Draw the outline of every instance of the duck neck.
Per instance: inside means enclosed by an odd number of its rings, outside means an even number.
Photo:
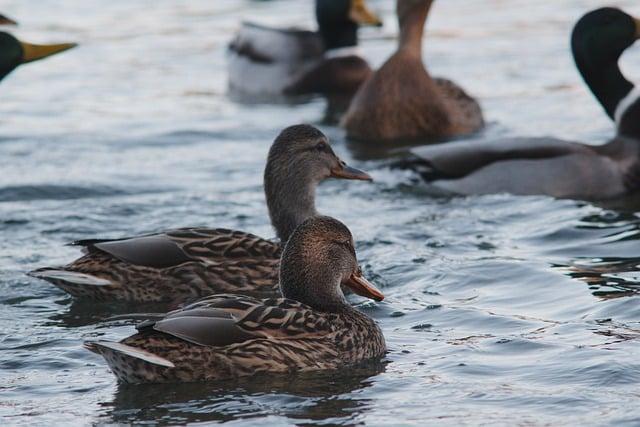
[[[323,42],[324,47],[326,51],[348,47],[353,47],[358,45],[358,25],[350,20],[346,13],[348,10],[349,2],[330,0],[318,0],[316,3],[316,19],[318,23],[318,31]]]
[[[623,75],[618,65],[619,58],[625,49],[609,49],[605,46],[593,45],[590,41],[594,38],[585,36],[576,30],[572,36],[572,52],[577,67],[583,79],[611,119],[615,118],[616,110],[621,100],[633,89],[633,85]]]
[[[399,45],[399,50],[409,53],[414,56],[421,57],[422,53],[422,39],[424,30],[424,26],[433,0],[413,1],[397,0],[397,12],[399,19],[400,34]]]
[[[278,238],[284,243],[299,224],[308,218],[317,215],[315,204],[315,193],[318,182],[308,175],[308,171],[298,170],[282,175],[267,167],[264,179],[264,188],[270,219]]]
[[[20,64],[23,54],[22,48],[16,39],[8,33],[0,32],[0,81]]]
[[[285,298],[292,299],[307,305],[316,310],[329,313],[348,313],[356,310],[347,302],[340,288],[341,278],[340,272],[336,271],[327,278],[326,271],[322,272],[315,269],[306,262],[299,260],[283,259],[281,264],[280,277],[280,286],[282,294]]]

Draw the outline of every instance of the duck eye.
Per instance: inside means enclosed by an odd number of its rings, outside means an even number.
[[[318,142],[320,143],[316,144],[315,149],[318,151],[323,152],[327,150],[327,144],[324,142]]]

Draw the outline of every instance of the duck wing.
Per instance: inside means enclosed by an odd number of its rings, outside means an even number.
[[[229,50],[236,55],[246,58],[254,62],[263,63],[287,62],[292,63],[303,62],[319,58],[323,55],[324,51],[322,40],[317,32],[293,28],[285,29],[272,28],[258,24],[248,22],[244,22],[236,36],[229,45]]]
[[[421,175],[428,181],[439,179],[463,177],[493,163],[506,160],[547,159],[573,154],[595,154],[594,150],[589,146],[574,142],[545,137],[538,138],[511,138],[487,141],[468,141],[452,142],[421,147],[410,150],[414,157],[410,164],[420,171]]]
[[[145,321],[136,327],[140,332],[166,334],[197,345],[219,347],[241,343],[258,338],[299,338],[316,336],[333,330],[330,314],[316,313],[307,306],[298,302],[282,298],[262,300],[238,295],[222,294],[209,297],[167,314],[164,318]]]
[[[280,245],[249,233],[219,228],[215,229],[197,228],[184,228],[161,233],[128,238],[109,240],[100,240],[96,239],[75,241],[73,245],[83,246],[88,253],[100,252],[108,254],[120,260],[131,264],[156,268],[164,268],[176,266],[187,262],[198,261],[202,262],[213,261],[220,258],[229,259],[256,258],[277,258],[280,254]]]

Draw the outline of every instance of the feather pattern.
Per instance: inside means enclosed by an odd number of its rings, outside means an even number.
[[[384,339],[379,328],[370,318],[355,310],[339,313],[319,312],[300,302],[283,298],[261,300],[235,295],[215,295],[168,314],[164,319],[187,319],[190,323],[190,332],[200,332],[185,338],[183,331],[176,324],[162,325],[165,320],[145,322],[136,334],[123,340],[118,346],[89,342],[87,348],[105,357],[111,369],[120,381],[133,383],[220,380],[264,372],[281,373],[335,368],[382,356],[385,351]],[[199,317],[190,315],[196,309],[200,311]]]

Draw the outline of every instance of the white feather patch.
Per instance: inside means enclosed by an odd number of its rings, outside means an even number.
[[[615,110],[614,116],[616,127],[620,127],[621,120],[628,108],[635,104],[635,103],[640,97],[640,87],[635,86],[618,104]]]
[[[326,51],[324,55],[325,59],[339,58],[343,57],[354,56],[361,56],[361,51],[358,46],[349,46],[347,47],[337,48]]]
[[[61,280],[72,284],[83,285],[101,286],[112,285],[112,283],[108,280],[82,273],[59,270],[44,270],[31,273],[33,277]]]
[[[149,363],[169,368],[174,368],[175,366],[171,361],[141,349],[117,342],[107,341],[92,341],[86,343],[90,346],[101,347],[106,348],[125,355],[142,360]]]

